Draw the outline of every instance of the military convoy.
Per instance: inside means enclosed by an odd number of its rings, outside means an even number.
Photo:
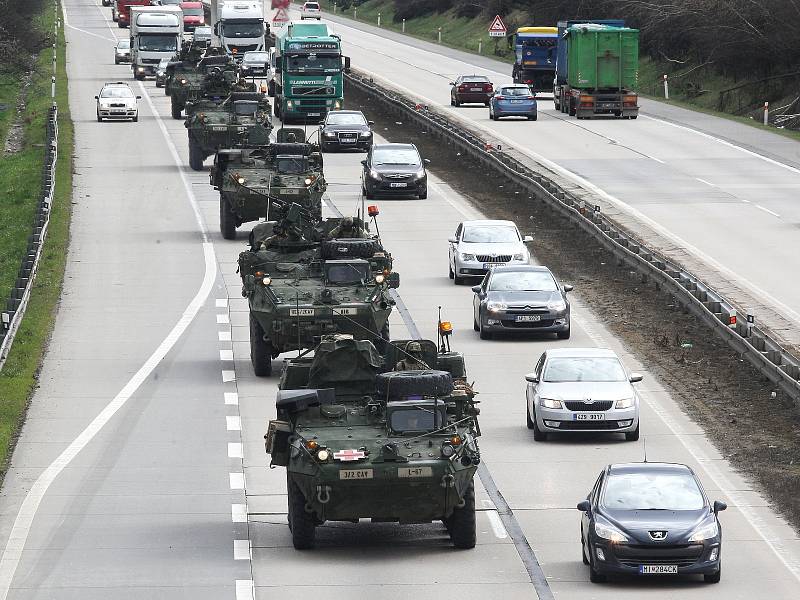
[[[357,340],[345,335],[327,336],[317,348],[313,358],[290,359],[283,372],[276,401],[277,419],[269,422],[265,447],[272,465],[287,468],[288,522],[295,549],[309,549],[314,546],[316,527],[326,521],[357,521],[365,517],[377,522],[422,523],[442,520],[456,548],[474,548],[476,539],[474,475],[481,460],[477,440],[480,434],[476,396],[467,380],[463,356],[429,340],[414,341],[421,349],[422,370],[390,370],[403,355],[410,341],[392,341],[381,354],[369,340]]]

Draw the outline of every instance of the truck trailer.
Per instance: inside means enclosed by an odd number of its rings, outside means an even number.
[[[515,54],[515,62],[512,72],[513,82],[527,84],[533,92],[541,92],[550,91],[555,74],[558,31],[557,27],[520,27],[514,36]]]
[[[148,76],[154,76],[156,67],[162,58],[171,58],[177,54],[182,41],[183,31],[183,14],[179,6],[150,6],[146,7],[131,7],[130,45],[131,49],[131,66],[134,78],[141,80]]]

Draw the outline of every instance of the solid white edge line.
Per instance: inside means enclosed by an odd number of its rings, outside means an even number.
[[[757,204],[753,205],[757,208],[774,216],[780,218],[780,215],[777,213],[760,205]]]
[[[707,185],[711,187],[717,187],[716,185],[712,183],[701,178],[697,177],[696,180]]]

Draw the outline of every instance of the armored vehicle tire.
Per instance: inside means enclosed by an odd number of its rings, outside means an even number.
[[[314,515],[305,511],[306,500],[298,486],[287,477],[288,503],[288,512],[289,524],[294,548],[298,550],[312,549],[315,544],[315,529],[316,525]]]
[[[376,376],[376,385],[378,393],[382,396],[392,398],[420,395],[433,396],[442,396],[449,395],[453,389],[452,375],[448,372],[437,370],[420,370],[416,371],[403,371],[382,373]]]
[[[321,254],[323,259],[348,258],[371,258],[377,252],[381,250],[379,243],[371,239],[351,238],[336,239],[323,241],[321,245]]]
[[[469,486],[464,495],[464,506],[460,508],[455,508],[452,515],[446,519],[445,524],[453,544],[456,548],[465,549],[475,548],[476,542],[475,494],[474,489],[474,482],[470,482]]]
[[[204,159],[202,151],[200,147],[194,142],[191,139],[189,142],[189,160],[190,166],[192,170],[199,171],[203,170],[203,165]]]
[[[251,362],[256,376],[265,377],[272,375],[272,344],[264,339],[264,332],[262,327],[255,317],[251,314],[249,315]]]
[[[171,105],[171,114],[173,119],[181,119],[182,115],[182,107],[172,100]]]
[[[224,239],[228,240],[232,240],[236,238],[236,216],[233,212],[229,202],[224,197],[221,192],[219,201],[220,207],[220,230]]]

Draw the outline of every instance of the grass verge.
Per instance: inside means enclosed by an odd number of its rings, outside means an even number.
[[[59,33],[57,48],[57,80],[56,99],[59,109],[59,151],[55,182],[55,195],[46,242],[41,256],[39,269],[26,312],[5,365],[0,375],[0,463],[3,475],[31,394],[36,385],[40,365],[54,321],[63,281],[69,235],[72,189],[73,127],[69,111],[66,69],[66,47],[62,29]],[[24,232],[21,249],[13,262],[15,275],[32,227],[35,201],[39,191],[40,175],[44,157],[45,124],[50,101],[51,49],[47,48],[40,53],[29,92],[29,102],[26,108],[26,140],[24,150],[13,157],[3,157],[2,175],[7,180],[0,183],[0,188],[18,196],[20,204],[29,204],[27,211],[20,209],[20,228]],[[55,16],[49,4],[41,18],[42,26],[52,30]],[[13,158],[13,171],[9,173],[5,163]],[[17,183],[20,178],[28,179],[26,183]],[[9,293],[5,292],[0,297],[4,301]],[[0,243],[6,252],[4,238]],[[12,188],[4,187],[9,183],[13,184]]]

